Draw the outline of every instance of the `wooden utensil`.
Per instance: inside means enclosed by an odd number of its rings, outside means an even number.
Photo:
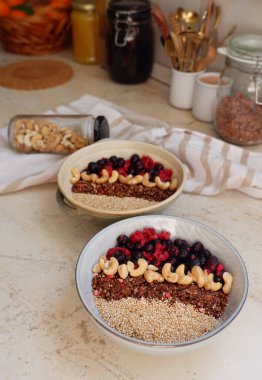
[[[205,57],[199,60],[196,64],[194,68],[194,71],[201,71],[205,69],[211,62],[213,62],[216,57],[217,53],[217,50],[213,45],[209,44],[207,53]]]

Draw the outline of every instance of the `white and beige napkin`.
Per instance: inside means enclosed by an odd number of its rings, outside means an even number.
[[[262,198],[262,153],[251,152],[246,149],[229,144],[201,133],[195,132],[176,126],[171,126],[157,119],[142,116],[128,111],[104,100],[88,95],[86,95],[66,106],[60,106],[46,113],[50,114],[54,113],[65,114],[90,114],[94,116],[103,115],[109,120],[111,139],[145,141],[160,146],[175,154],[184,164],[187,170],[187,179],[185,187],[186,192],[211,196],[222,192],[227,189],[234,189],[256,198]],[[7,140],[7,127],[0,129],[0,193],[14,192],[30,186],[51,182],[55,182],[58,171],[65,157],[52,154],[21,154],[10,149]]]

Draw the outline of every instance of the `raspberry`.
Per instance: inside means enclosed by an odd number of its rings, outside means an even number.
[[[158,235],[158,238],[162,240],[169,240],[171,235],[170,232],[165,231],[161,231]]]
[[[126,160],[123,168],[125,168],[123,169],[127,172],[129,168],[131,163],[130,160]]]
[[[160,170],[158,175],[160,178],[162,182],[166,182],[171,180],[171,179],[173,172],[171,169],[164,169]]]
[[[151,157],[147,156],[142,156],[141,161],[143,163],[145,171],[146,170],[147,170],[154,167],[154,162]]]
[[[131,242],[135,243],[139,242],[143,242],[142,241],[144,237],[144,233],[141,231],[138,230],[136,231],[130,235],[130,238]]]
[[[119,175],[127,176],[127,173],[124,168],[117,168],[117,173],[118,171]]]
[[[165,295],[166,298],[170,298],[171,296],[170,292],[166,292]]]
[[[113,169],[111,165],[112,164],[106,164],[103,169],[107,170],[109,174],[110,177],[112,174]],[[100,176],[102,176],[102,169],[99,173]]]
[[[223,264],[221,263],[219,263],[216,267],[216,272],[221,272],[225,270],[223,269],[225,269]]]

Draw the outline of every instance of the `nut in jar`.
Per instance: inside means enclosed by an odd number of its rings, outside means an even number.
[[[88,145],[93,142],[105,137],[109,137],[109,128],[106,120],[102,115],[95,118],[89,115],[30,115],[32,116],[20,115],[11,119],[8,129],[9,137],[9,142],[14,149],[24,153],[47,153],[70,154]]]

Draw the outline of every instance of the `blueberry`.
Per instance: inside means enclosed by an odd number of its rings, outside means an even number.
[[[134,260],[138,260],[138,259],[143,257],[141,251],[137,250],[134,250],[132,253],[132,257]]]
[[[197,242],[193,244],[192,249],[193,250],[198,253],[202,252],[202,251],[204,247],[202,243],[201,242]]]
[[[120,246],[125,246],[129,240],[128,236],[123,234],[121,236],[120,234],[117,238],[117,244]]]
[[[218,263],[218,260],[216,256],[213,256],[209,258],[206,262],[205,267],[211,271],[212,272],[214,272]]]
[[[179,251],[179,258],[184,260],[188,258],[189,254],[189,253],[186,248],[180,248]]]
[[[170,256],[177,256],[179,255],[179,251],[178,247],[171,245],[173,246],[169,246],[167,249],[168,252]]]
[[[135,164],[139,162],[140,162],[140,156],[136,154],[133,154],[130,159],[131,164]]]
[[[178,238],[179,239],[175,239],[174,244],[178,247],[180,247],[184,245],[187,245],[187,242],[185,240]]]
[[[158,163],[154,165],[154,169],[158,171],[159,173],[159,171],[164,169],[164,166],[162,164]]]
[[[97,161],[97,163],[98,165],[104,167],[108,161],[107,159],[103,158]]]
[[[120,157],[120,158],[117,159],[117,163],[118,167],[123,167],[125,164],[125,160],[124,159]]]
[[[134,244],[130,241],[132,240],[128,240],[125,245],[125,248],[129,249],[127,250],[132,250],[134,248]]]
[[[142,162],[138,162],[136,165],[136,169],[138,172],[142,172],[144,170],[144,166]]]
[[[189,261],[191,262],[199,258],[197,256],[195,253],[191,253],[189,256]]]
[[[125,263],[126,261],[126,256],[120,249],[119,251],[117,250],[114,254],[113,256],[117,259],[120,264]]]
[[[118,161],[116,160],[118,159],[117,156],[112,156],[108,159],[110,160],[112,164]]]
[[[169,259],[169,261],[171,264],[171,265],[176,267],[178,263],[178,258],[177,257],[173,257]]]
[[[93,162],[91,162],[88,164],[87,171],[89,174],[94,173],[98,174],[98,167],[97,163]]]
[[[155,249],[154,244],[150,243],[146,243],[143,248],[144,251],[151,253],[153,253]]]
[[[192,260],[190,263],[191,267],[195,266],[199,266],[200,268],[201,264],[199,259],[194,259],[196,260]]]
[[[211,257],[212,255],[210,251],[209,250],[204,248],[201,253],[203,253],[201,254],[207,258]]]
[[[203,255],[202,254],[199,258],[201,266],[201,267],[205,266],[206,262],[206,257]]]
[[[128,174],[130,174],[134,176],[136,176],[138,173],[136,168],[132,165],[131,164],[128,170]]]
[[[219,282],[224,283],[223,279],[219,276],[215,275],[214,276],[213,280],[214,278],[214,282]]]

